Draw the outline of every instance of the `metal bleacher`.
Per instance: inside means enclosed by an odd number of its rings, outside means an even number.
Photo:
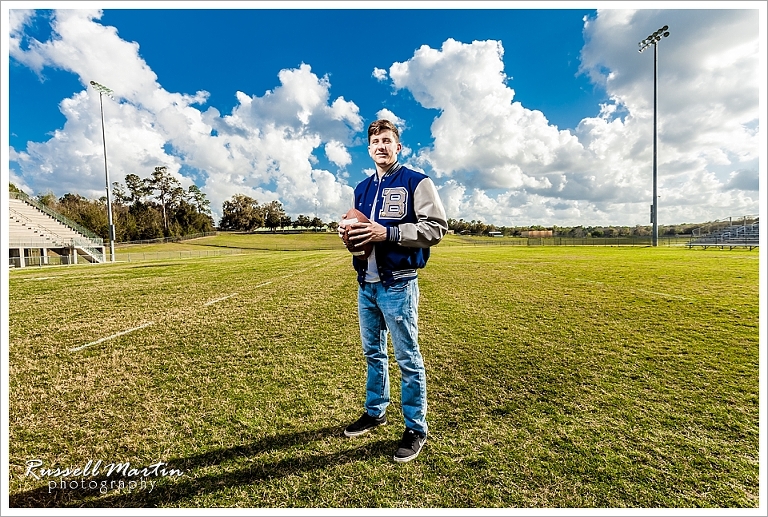
[[[14,267],[22,267],[34,265],[78,263],[78,258],[92,264],[105,262],[105,249],[103,240],[92,232],[80,226],[23,193],[9,192],[9,266]]]
[[[743,224],[733,224],[730,220],[726,223],[721,224],[720,227],[715,226],[705,227],[694,232],[694,237],[685,245],[690,248],[695,246],[704,248],[715,247],[722,249],[726,248],[731,249],[741,247],[749,248],[749,250],[759,247],[759,218],[755,217],[749,219],[745,218]]]

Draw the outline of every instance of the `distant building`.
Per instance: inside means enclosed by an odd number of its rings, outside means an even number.
[[[487,234],[491,237],[501,237],[503,236],[502,232],[496,231],[491,231]]]
[[[522,231],[520,236],[527,238],[540,238],[553,237],[553,230],[532,230],[530,231]]]

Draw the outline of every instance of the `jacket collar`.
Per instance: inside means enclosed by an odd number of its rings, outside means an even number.
[[[402,165],[397,161],[395,161],[385,173],[382,177],[382,179],[395,173],[402,168]],[[377,170],[374,174],[376,177],[378,174]]]

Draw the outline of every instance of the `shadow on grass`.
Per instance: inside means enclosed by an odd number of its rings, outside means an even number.
[[[98,508],[133,507],[183,506],[182,501],[200,495],[214,493],[223,489],[251,484],[292,475],[391,455],[394,442],[388,439],[373,441],[358,447],[327,454],[290,456],[273,462],[261,462],[254,458],[246,467],[193,477],[195,470],[219,465],[238,458],[245,459],[275,450],[286,449],[329,437],[345,440],[340,427],[328,427],[320,429],[271,436],[250,444],[224,449],[218,449],[187,457],[169,460],[167,468],[180,469],[185,474],[170,482],[160,477],[146,480],[156,482],[151,492],[149,487],[133,489],[112,490],[101,496],[97,490],[59,489],[49,490],[48,486],[9,495],[9,508],[44,508],[89,507]],[[85,478],[86,483],[93,481],[99,483],[123,480],[127,486],[128,478]]]

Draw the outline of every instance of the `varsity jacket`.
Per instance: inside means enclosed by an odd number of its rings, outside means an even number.
[[[397,282],[415,278],[418,269],[425,267],[430,255],[430,247],[440,242],[448,228],[446,215],[434,184],[428,176],[403,166],[395,162],[380,181],[376,172],[358,184],[354,192],[355,207],[374,221],[387,228],[387,240],[374,243],[374,252],[380,278],[385,288]],[[363,285],[369,260],[353,257],[353,265],[357,272],[359,285]]]

